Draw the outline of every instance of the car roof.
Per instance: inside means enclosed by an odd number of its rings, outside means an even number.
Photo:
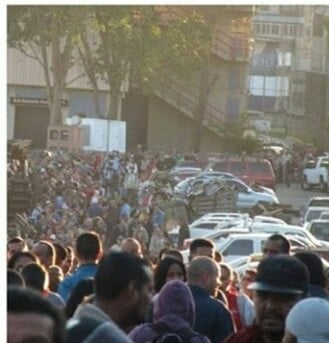
[[[195,171],[197,172],[202,171],[202,168],[192,167],[175,167],[168,172],[170,173],[180,172],[189,171]]]
[[[313,223],[329,223],[329,219],[315,219],[311,221],[310,224],[311,226],[312,224]]]
[[[247,237],[251,239],[256,238],[266,238],[272,235],[272,233],[250,233],[244,234],[246,233],[238,234],[234,234],[234,233],[229,236],[232,238],[243,238]]]
[[[329,197],[325,196],[314,196],[312,197],[311,197],[309,201],[314,200],[329,200]]]
[[[327,206],[311,206],[309,207],[308,207],[307,211],[313,211],[311,210],[317,211],[318,211],[318,210],[323,212],[328,211],[329,211],[329,207]]]

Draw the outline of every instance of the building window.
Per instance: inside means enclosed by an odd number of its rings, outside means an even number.
[[[286,35],[287,37],[288,33],[288,26],[289,25],[285,24],[283,26],[283,35]]]
[[[265,25],[264,23],[265,29],[265,34],[270,34],[270,28],[271,28],[270,24],[266,23]]]
[[[271,27],[271,34],[274,35],[278,35],[279,33],[279,26],[275,24],[274,23]]]
[[[289,35],[295,37],[296,35],[296,26],[294,25],[290,25],[289,28]]]

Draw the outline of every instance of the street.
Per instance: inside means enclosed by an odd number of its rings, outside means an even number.
[[[288,187],[286,185],[282,184],[277,184],[276,191],[276,193],[279,199],[280,203],[285,204],[290,204],[294,207],[293,208],[297,210],[301,208],[302,206],[306,204],[309,199],[314,196],[329,196],[328,193],[325,193],[314,190],[308,191],[302,190],[299,184],[293,184]]]

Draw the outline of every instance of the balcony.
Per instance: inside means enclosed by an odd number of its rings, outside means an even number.
[[[162,99],[166,101],[174,107],[178,109],[184,113],[189,117],[194,120],[194,115],[198,100],[198,96],[191,91],[180,83],[174,80],[166,80],[168,81],[163,83],[154,89],[154,93]],[[205,109],[205,113],[203,122],[205,127],[211,128],[211,126],[225,122],[226,115],[214,106],[208,103]]]
[[[235,61],[240,62],[249,63],[252,53],[253,48],[251,39],[246,35],[230,35],[224,32],[217,27],[214,34],[213,48],[212,49],[215,54],[219,57],[225,60],[230,61]]]

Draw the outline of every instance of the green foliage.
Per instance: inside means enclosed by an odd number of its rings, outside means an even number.
[[[137,81],[141,85],[148,85],[164,76],[171,74],[188,76],[203,63],[205,52],[209,50],[211,39],[209,28],[204,20],[195,14],[185,17],[181,17],[164,25],[155,6],[98,6],[93,8],[91,26],[96,34],[93,44],[94,56],[101,70],[102,77],[116,88],[129,73],[131,79]]]
[[[249,128],[247,114],[241,114],[239,120],[237,121],[226,122],[219,127],[217,127],[217,131],[221,137],[221,144],[223,151],[241,154],[243,152],[251,154],[261,147],[261,141],[255,136],[249,135],[245,135],[245,133]]]
[[[62,38],[68,38],[72,39],[73,35],[79,31],[80,26],[78,23],[83,20],[84,13],[82,9],[81,10],[74,6],[23,6],[13,5],[8,7],[8,45],[11,47],[22,49],[27,42],[33,42],[37,44],[41,44],[41,37],[43,42],[48,46],[50,45],[54,36]]]
[[[116,6],[112,5],[78,6],[8,6],[8,45],[21,51],[33,58],[37,59],[47,72],[55,77],[53,86],[50,82],[50,75],[45,76],[51,100],[52,88],[63,90],[66,86],[65,82],[68,68],[77,62],[73,47],[77,48],[91,85],[97,90],[97,79],[101,79],[109,84],[112,93],[119,93],[124,81],[128,79],[133,83],[145,89],[152,89],[153,85],[170,76],[179,79],[189,80],[196,73],[209,64],[210,49],[212,41],[212,25],[199,14],[189,12],[172,18],[168,21],[164,21],[159,11],[167,6]],[[46,54],[52,53],[51,57]]]

